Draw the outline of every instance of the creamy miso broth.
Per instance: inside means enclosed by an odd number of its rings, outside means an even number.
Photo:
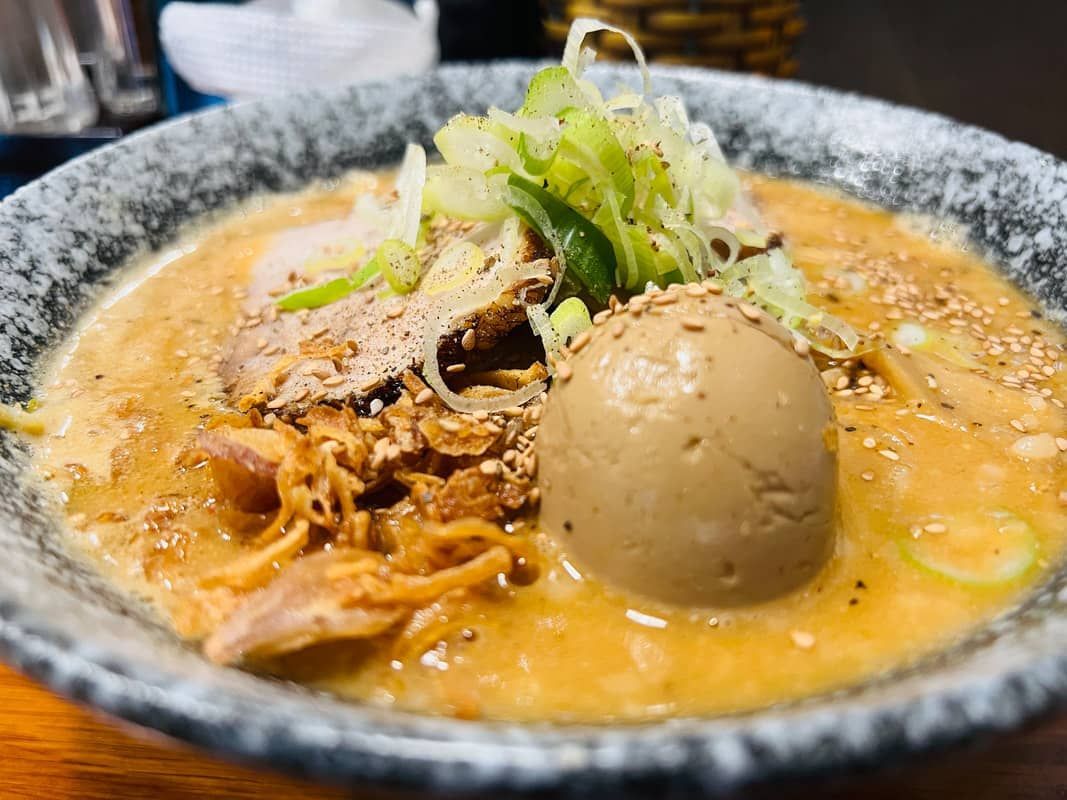
[[[512,515],[504,530],[529,543],[529,575],[493,578],[428,603],[365,640],[320,645],[253,661],[251,666],[367,702],[462,717],[599,721],[734,712],[787,701],[855,683],[944,647],[1015,603],[1061,560],[1065,537],[1067,414],[1064,410],[1063,334],[973,252],[941,244],[889,213],[802,183],[749,175],[747,186],[770,228],[780,232],[809,283],[811,301],[867,335],[873,354],[817,360],[835,415],[838,478],[836,543],[829,561],[810,583],[779,598],[747,607],[677,608],[603,585],[567,556],[565,540],[538,529],[535,498]],[[259,587],[220,584],[209,576],[257,548],[271,513],[238,509],[220,492],[198,444],[201,432],[246,419],[218,376],[233,337],[250,322],[244,313],[253,266],[271,258],[285,264],[279,275],[351,253],[360,232],[347,221],[355,198],[368,192],[388,194],[390,176],[358,175],[336,187],[262,199],[190,236],[168,254],[149,256],[104,296],[52,362],[37,401],[48,432],[35,440],[35,469],[52,489],[70,526],[69,543],[119,586],[151,602],[181,636],[200,641]],[[372,525],[390,525],[384,499]],[[281,557],[266,568],[284,574],[288,561]],[[701,477],[707,491],[715,491],[714,474]]]

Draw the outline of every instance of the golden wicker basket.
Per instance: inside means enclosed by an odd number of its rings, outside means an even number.
[[[635,36],[651,60],[663,63],[686,64],[760,73],[785,77],[795,73],[797,66],[793,53],[795,41],[805,28],[798,3],[793,0],[541,0],[546,40],[559,51],[574,18],[593,17],[625,29]],[[622,38],[615,34],[595,33],[597,50],[606,58],[630,58],[630,50]]]

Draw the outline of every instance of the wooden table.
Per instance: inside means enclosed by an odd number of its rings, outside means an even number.
[[[83,800],[189,800],[207,798],[258,798],[316,800],[353,796],[332,788],[319,787],[266,772],[228,764],[162,737],[109,720],[55,696],[5,667],[0,666],[0,797],[4,800],[77,798]],[[932,800],[1008,800],[1012,798],[1067,797],[1067,717],[1046,722],[1023,734],[1001,739],[982,748],[943,756],[875,775],[756,791],[754,796],[785,800],[796,797]],[[385,797],[377,792],[355,794],[361,800]]]

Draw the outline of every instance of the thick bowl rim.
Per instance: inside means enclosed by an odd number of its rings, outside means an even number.
[[[82,653],[29,607],[6,595],[0,584],[0,652],[10,664],[54,690],[113,715],[235,759],[266,764],[294,773],[336,782],[366,781],[403,787],[451,791],[582,791],[652,789],[658,779],[685,775],[688,785],[718,793],[758,780],[868,767],[895,756],[950,746],[990,732],[1011,729],[1067,700],[1067,655],[1044,656],[1017,668],[995,671],[926,693],[873,703],[836,704],[830,695],[831,708],[801,704],[783,712],[775,708],[734,716],[598,726],[459,721],[392,712],[398,720],[426,725],[427,735],[412,734],[409,730],[372,730],[293,719],[281,726],[276,712],[232,702],[226,695],[214,697],[210,706],[170,695],[162,672],[147,664],[130,663],[109,653]],[[805,84],[687,67],[655,68],[653,73],[696,82],[711,81],[758,90],[773,85],[777,92],[845,97],[880,114],[900,112],[953,123],[997,145],[1010,144],[1065,165],[1034,147],[1012,143],[999,135],[934,114],[859,95]],[[2,208],[35,191],[41,181],[58,177],[108,153],[225,112],[232,106],[205,110],[163,122],[77,157],[21,188],[0,203]],[[268,738],[236,735],[235,720],[242,726],[271,731]],[[438,74],[484,69],[480,64],[440,67]],[[492,68],[531,69],[531,62],[496,62]],[[313,102],[348,90],[306,93]],[[263,106],[277,99],[237,104]],[[522,736],[512,739],[505,734],[518,728]]]

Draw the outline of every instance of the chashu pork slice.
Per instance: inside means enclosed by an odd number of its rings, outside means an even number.
[[[461,237],[478,243],[487,257],[475,275],[459,274],[464,267],[438,263],[428,270],[417,288],[405,295],[382,298],[382,281],[321,308],[292,312],[277,311],[270,295],[280,276],[277,257],[254,269],[245,309],[246,317],[219,369],[230,398],[243,410],[256,407],[287,417],[298,415],[315,402],[348,403],[364,411],[374,398],[393,399],[404,371],[423,367],[423,337],[439,296],[433,289],[465,282],[491,282],[495,270],[508,261],[544,264],[542,278],[525,280],[508,288],[492,303],[467,317],[453,322],[450,331],[437,344],[442,365],[463,362],[466,350],[486,350],[527,319],[519,294],[525,290],[527,302],[537,302],[546,294],[557,269],[550,251],[537,235],[523,225],[517,239],[506,236],[504,225],[482,225],[470,230],[468,226],[454,224],[436,232],[431,248],[436,254]],[[379,232],[367,232],[364,243],[372,253],[382,238]],[[314,283],[337,276],[316,274]],[[463,340],[468,329],[475,333]]]

